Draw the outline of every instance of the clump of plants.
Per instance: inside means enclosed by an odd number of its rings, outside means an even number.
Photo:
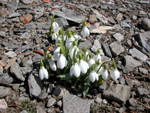
[[[79,49],[78,46],[81,40],[81,38],[85,38],[89,36],[90,34],[88,27],[87,29],[86,18],[83,23],[83,24],[79,33],[75,32],[73,32],[69,29],[65,31],[61,28],[59,26],[57,22],[55,22],[54,15],[53,15],[49,32],[47,33],[47,37],[53,41],[55,42],[54,49],[53,47],[52,53],[48,53],[49,46],[48,48],[45,52],[45,54],[44,59],[40,59],[40,65],[39,76],[41,80],[46,79],[53,77],[60,78],[60,79],[69,83],[78,89],[78,91],[82,92],[82,93],[85,98],[91,88],[92,89],[95,87],[97,87],[110,78],[111,78],[115,81],[116,80],[120,77],[120,72],[118,71],[114,60],[102,62],[100,52],[101,48],[98,49],[96,54],[90,53],[87,51],[86,44],[84,50]],[[56,74],[54,75],[53,73],[57,73],[57,76]]]
[[[21,104],[22,111],[23,110],[25,110],[29,113],[35,113],[36,111],[35,105],[30,101],[23,101]]]

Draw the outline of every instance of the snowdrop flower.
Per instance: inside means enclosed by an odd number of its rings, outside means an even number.
[[[82,28],[81,34],[83,37],[84,38],[85,38],[90,35],[89,29],[88,29],[86,25],[87,25],[86,22],[84,22],[83,29]]]
[[[73,44],[74,45],[69,51],[69,53],[72,60],[73,58],[73,57],[75,49],[76,49],[75,56],[79,50],[76,45],[77,45],[76,41],[74,41]]]
[[[97,72],[101,65],[100,64],[100,60],[99,60],[96,62],[97,66],[95,68],[96,73]]]
[[[74,36],[76,40],[77,41],[81,39],[81,36],[80,36],[76,34]]]
[[[95,72],[94,67],[93,65],[91,68],[92,70],[89,75],[89,78],[92,83],[96,80],[98,81],[99,79],[98,74]]]
[[[56,20],[54,18],[52,25],[54,31],[56,31],[59,27],[58,23],[54,21]]]
[[[74,75],[74,76],[78,78],[79,77],[81,72],[80,69],[80,68],[77,62],[77,58],[75,56],[75,62],[74,60],[75,64],[71,66],[70,71],[70,76]]]
[[[58,46],[59,47],[55,47],[53,53],[53,57],[55,61],[57,61],[60,55],[60,47]]]
[[[68,48],[72,48],[73,47],[73,43],[75,40],[75,39],[72,35],[71,30],[68,34],[68,39],[66,41],[66,47]]]
[[[97,62],[99,59],[101,61],[100,48],[99,50],[98,48],[97,53],[95,56],[94,60]]]
[[[64,55],[63,54],[63,50],[64,49],[60,48],[60,55],[57,61],[57,67],[61,69],[62,69],[67,66],[67,61]]]
[[[103,67],[100,71],[100,75],[101,74],[103,79],[106,80],[107,80],[108,76],[108,71],[106,66],[105,64],[104,69]]]
[[[44,78],[48,79],[49,78],[48,73],[48,72],[45,68],[43,63],[41,59],[40,64],[39,76],[42,81]]]
[[[89,55],[89,58],[88,63],[90,68],[93,64],[95,64],[95,60],[93,59],[91,55]]]
[[[50,68],[54,71],[56,71],[57,68],[55,63],[52,59],[50,54],[47,54],[48,56]]]
[[[81,54],[79,56],[79,64],[78,62],[81,72],[84,74],[86,74],[88,69],[89,69],[89,66],[87,62],[83,60]]]
[[[120,73],[117,69],[115,64],[114,66],[114,69],[111,71],[110,72],[111,78],[115,81],[120,77]]]
[[[53,31],[52,38],[52,40],[56,40],[57,38],[57,33],[56,35],[55,31]]]

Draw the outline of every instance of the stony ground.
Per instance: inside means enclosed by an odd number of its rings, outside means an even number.
[[[64,112],[65,113],[88,113],[115,112],[119,113],[130,112],[141,112],[150,113],[150,59],[149,60],[150,53],[150,0],[0,0],[0,113],[56,113]],[[73,30],[77,31],[81,28],[81,24],[86,16],[87,17],[88,27],[91,33],[87,40],[80,43],[79,47],[82,49],[86,45],[91,52],[95,53],[98,48],[102,48],[102,58],[108,60],[114,57],[118,68],[121,73],[121,76],[119,80],[114,82],[111,79],[103,83],[98,89],[94,89],[88,94],[87,98],[83,98],[79,92],[75,92],[63,82],[59,81],[60,80],[41,81],[38,76],[39,64],[39,59],[43,58],[43,51],[51,44],[46,37],[46,33],[49,29],[51,20],[53,14],[55,14],[55,18],[59,25],[65,27],[63,28],[73,27]]]

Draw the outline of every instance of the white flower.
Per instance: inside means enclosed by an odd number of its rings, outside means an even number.
[[[79,77],[81,72],[80,73],[80,68],[78,64],[76,62],[75,64],[71,66],[70,71],[70,75],[72,76],[73,75],[78,78]]]
[[[91,57],[88,61],[89,67],[91,67],[94,63],[95,65],[95,60],[92,58]]]
[[[71,37],[66,40],[66,47],[68,48],[72,48],[73,47],[73,43],[75,39],[72,35]]]
[[[54,53],[53,57],[55,61],[57,61],[60,55],[60,47],[58,47],[54,49],[53,53]]]
[[[85,26],[84,26],[81,32],[81,33],[83,37],[84,38],[85,38],[90,35],[89,29]]]
[[[113,80],[116,81],[120,76],[120,72],[116,69],[112,69],[114,70],[110,71],[110,74]]]
[[[72,60],[73,58],[73,57],[75,49],[76,49],[75,56],[79,50],[76,46],[73,46],[69,51],[69,53]]]
[[[103,79],[106,80],[107,80],[108,76],[108,70],[107,69],[101,68],[100,71],[99,71],[102,76]]]
[[[98,54],[94,56],[96,57],[93,59],[97,62],[99,59],[101,63],[101,56],[102,55]]]
[[[59,27],[59,26],[57,22],[53,22],[52,25],[54,31],[56,31]]]
[[[39,76],[42,81],[44,78],[48,79],[49,78],[48,73],[48,72],[43,65],[42,67],[41,65],[39,72]]]
[[[53,60],[49,59],[49,63],[50,67],[53,71],[56,71],[57,68],[55,62]]]
[[[80,36],[76,34],[75,36],[74,34],[74,36],[76,40],[77,41],[81,39],[81,36]]]
[[[60,54],[60,56],[57,61],[57,67],[61,69],[62,69],[67,66],[67,61],[64,55],[62,54]]]
[[[99,79],[98,75],[94,70],[90,72],[89,77],[89,78],[92,83],[96,80],[98,81]]]
[[[79,66],[82,73],[85,74],[86,74],[88,69],[89,69],[89,66],[87,62],[82,59],[79,61]]]
[[[60,40],[62,40],[60,36],[58,36],[55,41],[55,44],[59,43]]]

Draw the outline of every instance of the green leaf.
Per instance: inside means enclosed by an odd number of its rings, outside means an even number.
[[[97,74],[99,72],[100,68],[107,64],[108,63],[112,62],[110,61],[107,61],[103,62],[97,71]]]
[[[70,73],[66,73],[66,74],[56,76],[62,80],[64,80],[70,83],[73,83],[71,82],[72,76],[70,76]]]
[[[83,96],[86,97],[89,91],[89,85],[84,85],[83,90]]]

